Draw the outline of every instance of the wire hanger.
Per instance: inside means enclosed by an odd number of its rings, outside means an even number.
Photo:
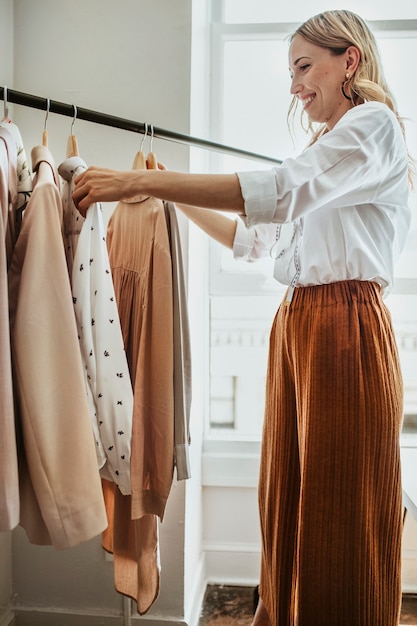
[[[71,133],[68,138],[66,154],[67,158],[75,156],[79,156],[78,145],[77,139],[75,134],[73,134],[73,129],[75,121],[77,117],[77,109],[76,105],[72,105],[74,110],[74,114],[71,126]]]
[[[3,90],[4,110],[3,120],[1,121],[5,121],[9,119],[9,115],[8,98],[8,90],[7,86],[4,86]]]
[[[154,152],[153,151],[153,147],[154,129],[152,124],[151,127],[151,131],[150,148],[150,152],[148,153],[146,161],[147,169],[158,169],[158,165],[156,156]]]
[[[145,131],[141,141],[140,148],[135,157],[132,169],[147,169],[146,158],[143,149],[143,143],[148,131],[148,125],[149,124],[145,123]]]
[[[48,98],[47,97],[46,112],[44,124],[44,128],[42,136],[42,144],[44,147],[48,147],[48,138],[47,123],[50,107],[50,99]]]

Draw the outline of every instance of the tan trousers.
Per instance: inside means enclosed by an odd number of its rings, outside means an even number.
[[[401,599],[400,571],[402,516],[399,439],[402,420],[402,382],[397,351],[389,314],[381,299],[379,287],[371,282],[346,281],[337,283],[296,289],[291,306],[280,305],[271,331],[266,404],[259,489],[260,516],[263,540],[260,592],[273,626],[394,626],[398,624]]]

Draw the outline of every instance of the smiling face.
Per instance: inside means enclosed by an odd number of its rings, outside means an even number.
[[[298,98],[304,110],[312,122],[324,123],[330,131],[348,109],[352,108],[353,104],[342,95],[341,86],[345,81],[347,73],[352,76],[359,62],[359,51],[352,45],[341,54],[335,55],[329,49],[318,46],[310,42],[302,36],[297,34],[292,40],[289,52],[289,61],[291,80],[291,93]]]

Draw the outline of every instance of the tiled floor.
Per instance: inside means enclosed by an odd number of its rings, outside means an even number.
[[[242,587],[209,585],[206,591],[202,613],[199,626],[249,626],[253,615],[254,599],[254,589],[249,587]],[[403,599],[403,603],[401,619],[401,625],[410,625],[417,626],[417,596],[406,595]]]

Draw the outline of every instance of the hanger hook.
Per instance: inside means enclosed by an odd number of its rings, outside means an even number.
[[[73,106],[74,113],[72,122],[71,127],[71,134],[73,134],[73,129],[75,121],[77,117],[77,108],[75,104],[71,105]]]
[[[8,119],[9,115],[8,98],[8,90],[7,86],[4,86],[3,90],[4,110],[4,119]]]
[[[151,126],[151,131],[150,148],[150,152],[153,152],[153,146],[154,132],[154,128],[152,123]]]
[[[140,151],[144,150],[143,149],[143,146],[145,138],[148,132],[148,125],[145,121],[145,131],[142,138],[140,146]]]
[[[44,131],[48,130],[47,129],[47,122],[50,109],[50,100],[48,97],[46,100],[46,112],[44,124]]]

